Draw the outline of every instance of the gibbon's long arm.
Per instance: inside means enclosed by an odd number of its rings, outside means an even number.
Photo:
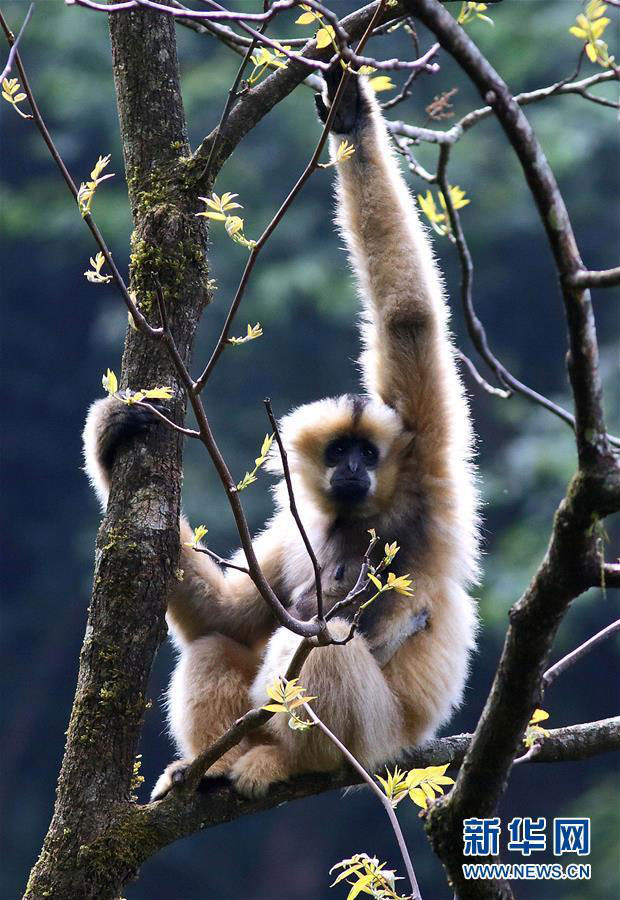
[[[417,437],[417,456],[426,437],[429,452],[446,445],[452,398],[462,401],[450,340],[446,331],[447,310],[444,300],[442,282],[425,228],[420,222],[415,204],[401,175],[390,145],[386,127],[373,92],[363,80],[351,78],[342,100],[343,112],[337,111],[333,129],[356,147],[352,157],[338,165],[337,220],[346,241],[362,294],[363,312],[361,331],[364,348],[361,361],[364,383],[369,392],[397,410],[405,424]],[[328,99],[336,92],[328,77]],[[331,137],[333,151],[341,138]],[[317,100],[320,115],[325,104]]]
[[[223,569],[206,555],[185,545],[193,541],[193,531],[183,516],[180,523],[181,539],[181,556],[179,566],[183,574],[168,598],[168,618],[177,639],[183,644],[217,631],[242,643],[252,643],[272,632],[274,624],[272,613],[249,577],[245,573],[230,569]],[[111,472],[119,447],[143,433],[158,421],[145,407],[127,405],[112,397],[97,400],[90,408],[83,433],[85,469],[104,509],[107,503]],[[266,531],[254,541],[254,548],[265,576],[278,594],[281,583],[281,547]],[[244,564],[242,553],[236,561],[239,566]]]

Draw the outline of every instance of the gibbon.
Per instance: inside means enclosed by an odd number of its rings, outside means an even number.
[[[457,370],[442,282],[427,235],[391,150],[385,125],[374,95],[363,79],[350,78],[332,128],[332,154],[343,136],[356,148],[351,158],[337,166],[337,220],[358,279],[362,303],[361,321],[363,393],[323,399],[297,408],[282,420],[281,429],[300,515],[321,567],[326,611],[348,594],[358,577],[372,528],[385,540],[401,546],[390,569],[413,580],[413,597],[387,591],[368,607],[351,642],[314,648],[301,669],[300,682],[312,696],[317,714],[371,772],[432,736],[461,701],[477,627],[476,608],[466,589],[477,579],[478,539],[477,495],[472,464],[472,433],[467,402]],[[267,703],[266,688],[283,675],[301,638],[278,624],[249,577],[185,546],[194,536],[187,522],[181,519],[182,579],[168,599],[168,621],[179,655],[168,693],[169,724],[180,758],[166,769],[154,787],[153,800],[164,795],[189,762],[250,708]],[[286,716],[275,715],[264,727],[222,757],[206,775],[229,775],[240,794],[256,796],[295,773],[335,769],[343,762],[337,748],[316,728],[302,734],[289,728]],[[313,568],[288,507],[283,478],[274,490],[276,513],[253,544],[262,570],[281,602],[301,619],[317,614]],[[147,411],[107,397],[92,404],[84,431],[86,470],[104,505],[117,447],[151,425]],[[316,105],[324,121],[340,75],[332,75]],[[335,637],[348,635],[351,624],[344,615],[328,624]],[[273,455],[269,467],[282,475],[281,462]]]

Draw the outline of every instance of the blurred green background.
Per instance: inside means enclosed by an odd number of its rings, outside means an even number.
[[[101,394],[101,373],[109,366],[118,372],[127,312],[112,286],[92,286],[82,277],[95,246],[35,128],[4,103],[0,107],[2,178],[0,190],[3,394],[2,513],[2,808],[3,847],[0,897],[18,897],[39,848],[51,815],[90,592],[93,546],[99,511],[81,470],[80,430],[88,403]],[[225,354],[206,395],[207,410],[233,473],[243,474],[267,428],[261,401],[269,394],[278,413],[323,395],[355,389],[356,297],[345,258],[331,224],[331,172],[315,173],[262,254],[234,330],[242,334],[246,322],[262,322],[264,338]],[[515,157],[491,119],[472,130],[454,151],[450,176],[472,199],[461,215],[476,265],[475,300],[496,353],[523,381],[570,407],[564,361],[566,342],[561,302],[548,247]],[[397,851],[379,806],[365,791],[309,799],[203,833],[170,847],[144,866],[138,882],[126,888],[127,900],[218,897],[227,900],[314,900],[345,895],[343,888],[329,889],[328,867],[361,849],[399,866]],[[547,413],[517,398],[505,402],[481,393],[466,375],[479,441],[481,485],[485,500],[485,574],[478,592],[483,629],[464,705],[448,732],[473,730],[492,679],[512,603],[517,599],[544,553],[553,513],[576,463],[571,430]],[[20,47],[30,80],[57,145],[77,183],[86,178],[98,154],[111,153],[114,176],[96,195],[93,212],[122,270],[127,266],[130,227],[105,17],[55,0],[39,2]],[[560,181],[585,261],[592,269],[617,265],[618,237],[619,142],[615,112],[568,95],[526,110]],[[581,763],[519,767],[512,776],[501,815],[592,816],[591,882],[515,884],[517,896],[535,900],[612,900],[619,892],[620,834],[617,761],[608,756]],[[258,237],[301,171],[318,137],[311,92],[302,85],[249,135],[221,173],[216,189],[240,192],[248,237]],[[493,9],[494,29],[477,21],[468,30],[517,93],[551,83],[573,71],[581,45],[567,31],[582,7],[576,0],[516,0]],[[193,146],[216,125],[239,59],[215,40],[177,28],[184,95]],[[605,717],[617,712],[617,642],[609,642],[564,675],[544,700],[552,727]],[[224,555],[236,545],[234,524],[205,451],[192,445],[186,455],[184,502],[191,521],[210,525],[211,546]],[[196,368],[208,358],[247,255],[215,224],[211,236],[211,266],[220,288],[204,319],[195,352]],[[142,745],[143,799],[171,754],[161,702],[174,658],[168,643],[157,658]],[[439,75],[419,78],[414,97],[395,109],[391,117],[426,125],[425,106],[440,92],[458,86],[452,101],[457,118],[481,102],[444,54]],[[594,295],[610,429],[620,431],[617,333],[620,306],[610,291]],[[617,592],[590,591],[570,609],[553,650],[555,659],[618,615]],[[413,806],[400,805],[400,814],[425,898],[451,898]],[[472,354],[459,307],[457,255],[446,237],[434,242],[447,277],[459,347]],[[271,504],[266,476],[244,494],[245,510],[255,531],[269,514]],[[399,32],[369,50],[384,57],[410,52]],[[1,7],[15,31],[24,17],[28,3],[11,1]],[[610,10],[609,45],[618,57],[618,10]],[[618,555],[618,526],[608,521],[608,559]],[[272,34],[301,36],[290,15]],[[431,168],[437,151],[422,145],[418,159]],[[331,4],[342,15],[357,5],[340,0]],[[617,99],[617,84],[595,90]],[[428,187],[408,175],[415,193]],[[583,76],[597,70],[586,62]],[[550,851],[534,861],[551,861]]]

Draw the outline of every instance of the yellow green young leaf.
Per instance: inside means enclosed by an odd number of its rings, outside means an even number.
[[[201,541],[204,536],[208,533],[208,529],[203,525],[198,525],[194,530],[194,542],[197,543]]]
[[[392,90],[395,88],[395,84],[391,80],[390,76],[382,75],[369,79],[368,83],[375,93]]]
[[[228,342],[233,345],[240,345],[256,339],[263,335],[263,331],[261,325],[257,321],[256,325],[252,326],[248,323],[247,328],[247,332],[245,336],[241,337],[229,337]]]
[[[375,575],[371,573],[368,573],[368,578],[379,591],[384,591],[384,586],[381,582],[379,578]]]
[[[92,268],[83,273],[87,280],[92,283],[109,283],[112,279],[111,275],[101,275],[101,269],[105,262],[105,258],[102,252],[98,252],[95,257],[90,257],[90,263]]]
[[[31,120],[32,116],[23,112],[17,105],[28,97],[25,92],[20,92],[21,86],[16,78],[7,79],[5,77],[2,82],[2,98],[14,107],[15,111],[23,118]]]
[[[143,391],[141,392],[144,399],[171,399],[173,396],[173,389],[170,387],[161,387]]]
[[[525,733],[523,740],[526,748],[530,748],[536,743],[549,734],[548,730],[544,729],[539,723],[549,718],[549,714],[545,711],[541,709],[536,709],[531,718]]]
[[[327,25],[319,29],[315,37],[317,49],[321,49],[325,48],[331,44],[334,44],[334,36],[335,34],[333,26]]]
[[[601,38],[611,19],[604,16],[607,6],[600,0],[591,0],[586,7],[585,14],[581,13],[576,16],[576,25],[569,27],[569,33],[580,40],[585,41],[585,51],[588,58],[592,63],[597,63],[603,67],[608,67],[614,64],[614,57],[609,55],[608,44]]]
[[[404,596],[413,596],[413,592],[411,589],[412,579],[407,575],[397,576],[391,572],[388,575],[385,589],[390,590],[396,590],[396,592]]]
[[[396,541],[391,544],[386,543],[384,549],[385,556],[384,557],[385,566],[389,566],[396,556],[400,549]]]
[[[102,376],[102,385],[105,391],[111,394],[115,394],[118,390],[118,383],[117,378],[114,372],[108,368],[106,373]]]
[[[261,707],[263,710],[276,713],[281,712],[288,712],[287,708],[283,704],[277,703],[269,704]]]
[[[492,19],[483,13],[488,8],[488,3],[474,2],[471,0],[466,0],[462,4],[459,14],[457,18],[457,23],[463,26],[469,23],[473,18],[477,18],[493,26],[494,24]]]
[[[376,71],[376,67],[369,65],[362,65],[357,71],[357,75],[367,75],[371,74]]]
[[[434,800],[437,794],[444,794],[443,785],[450,785],[454,783],[453,779],[444,775],[450,763],[439,766],[431,766],[423,768],[410,770],[407,774],[406,779],[410,797],[415,804],[426,810],[429,800]]]
[[[311,24],[316,20],[321,18],[313,11],[309,11],[304,13],[297,19],[296,19],[294,24],[303,25],[307,25]]]
[[[111,156],[109,155],[99,157],[90,174],[91,181],[82,182],[77,193],[77,201],[82,217],[88,215],[91,211],[94,195],[100,183],[114,176],[114,172],[102,176],[101,174],[104,169],[110,162]]]

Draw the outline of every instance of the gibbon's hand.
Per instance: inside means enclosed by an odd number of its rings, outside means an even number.
[[[349,134],[358,128],[366,118],[370,111],[370,105],[365,95],[364,87],[360,83],[359,76],[350,75],[341,98],[332,126],[332,131],[337,134]],[[332,101],[337,91],[344,71],[338,60],[324,75],[325,87],[323,93],[314,95],[318,115],[323,124],[326,121]]]
[[[136,436],[144,434],[159,421],[157,416],[148,408],[139,404],[129,405],[114,398],[109,399],[110,406],[99,441],[98,453],[101,464],[109,473],[120,448]],[[161,402],[156,400],[150,400],[149,404],[167,415],[167,410]]]

